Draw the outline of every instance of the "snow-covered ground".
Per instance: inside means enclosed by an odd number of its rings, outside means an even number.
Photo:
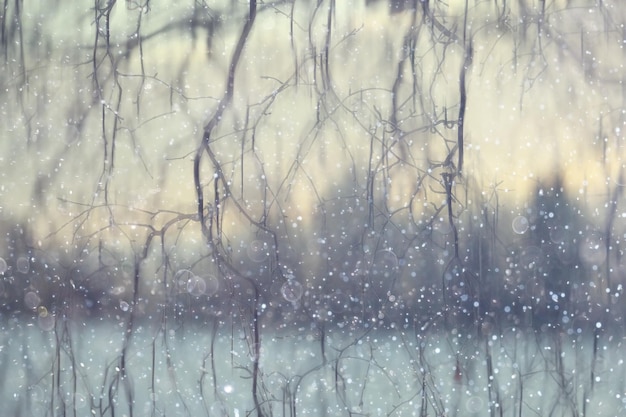
[[[626,372],[623,340],[601,334],[594,354],[593,336],[535,332],[510,329],[487,335],[466,334],[460,329],[445,334],[409,329],[369,330],[359,326],[343,327],[329,326],[323,331],[303,328],[277,332],[269,328],[261,332],[260,349],[253,348],[249,335],[236,323],[221,324],[214,335],[212,323],[172,323],[162,327],[142,323],[133,332],[126,353],[122,356],[125,324],[112,322],[87,322],[57,323],[55,330],[46,331],[27,323],[12,321],[3,325],[3,335],[0,341],[0,373],[4,382],[0,394],[5,415],[54,416],[129,415],[143,415],[186,416],[235,416],[256,415],[252,393],[255,350],[260,352],[257,380],[258,401],[265,416],[320,416],[359,415],[382,416],[486,416],[490,415],[619,416],[626,410]]]

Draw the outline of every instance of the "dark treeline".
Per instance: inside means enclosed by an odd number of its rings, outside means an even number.
[[[423,225],[415,238],[408,239],[397,223],[390,228],[381,221],[368,226],[366,213],[350,209],[365,204],[357,198],[347,198],[328,203],[325,209],[335,223],[326,227],[332,231],[311,245],[306,235],[300,242],[279,243],[284,278],[277,278],[277,266],[272,263],[276,250],[271,241],[259,239],[239,250],[233,250],[231,261],[244,276],[203,274],[214,261],[210,255],[194,260],[189,269],[167,272],[162,280],[142,276],[136,309],[144,317],[207,321],[239,314],[254,305],[257,291],[262,321],[278,327],[327,322],[342,326],[409,327],[432,327],[474,324],[484,330],[496,327],[551,328],[576,333],[597,326],[622,326],[625,310],[621,300],[626,270],[619,262],[620,251],[615,251],[612,226],[603,227],[588,221],[583,204],[569,196],[558,179],[536,187],[534,200],[519,213],[504,213],[486,203],[459,221],[459,257],[454,257],[455,244],[450,225],[443,216]],[[10,226],[10,222],[4,222],[7,267],[3,274],[1,298],[3,316],[51,314],[66,317],[114,318],[127,313],[132,301],[133,254],[58,250],[62,245],[36,243],[27,225]],[[319,216],[320,227],[329,219]],[[172,260],[162,259],[158,263],[169,264]],[[145,269],[160,270],[158,264]]]

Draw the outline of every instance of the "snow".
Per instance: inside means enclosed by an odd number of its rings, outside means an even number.
[[[96,2],[90,5],[11,2],[4,10],[0,62],[0,373],[4,382],[0,393],[7,415],[257,415],[261,417],[307,415],[622,415],[626,404],[624,380],[624,203],[623,29],[626,12],[617,0],[585,4],[569,1],[415,2],[385,0],[220,2]]]

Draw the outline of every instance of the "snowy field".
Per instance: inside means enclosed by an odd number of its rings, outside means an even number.
[[[4,325],[0,349],[1,395],[4,415],[53,416],[245,416],[250,415],[287,416],[620,416],[626,411],[626,372],[623,340],[600,333],[595,354],[592,337],[510,330],[477,337],[454,330],[447,335],[403,329],[380,331],[355,326],[314,331],[303,329],[280,333],[267,329],[261,334],[258,376],[258,400],[263,414],[257,414],[252,396],[253,360],[249,337],[236,326],[221,325],[213,336],[213,324],[168,325],[160,328],[147,325],[137,325],[123,355],[125,324],[110,322],[57,322],[54,329],[45,332],[35,324],[13,321]]]

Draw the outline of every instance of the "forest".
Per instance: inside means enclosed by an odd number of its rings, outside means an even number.
[[[241,304],[266,304],[268,316],[280,322],[317,319],[423,323],[444,315],[443,321],[586,327],[604,319],[621,326],[623,314],[623,183],[623,10],[614,2],[519,1],[515,2],[412,1],[376,2],[191,2],[166,9],[154,2],[96,2],[86,9],[54,3],[37,6],[6,2],[2,22],[3,67],[2,76],[2,227],[4,231],[2,303],[4,314],[38,314],[39,309],[64,314],[110,315],[126,305],[145,315],[195,313],[207,318]]]

